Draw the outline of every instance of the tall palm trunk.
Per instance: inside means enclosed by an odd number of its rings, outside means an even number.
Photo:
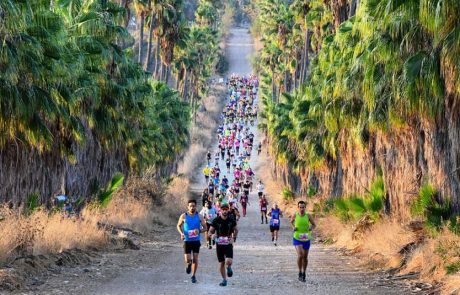
[[[153,76],[154,79],[158,79],[158,75],[160,68],[160,62],[161,64],[160,57],[160,38],[158,34],[156,42],[155,60],[155,65],[154,69]]]
[[[305,82],[308,70],[309,64],[309,57],[310,45],[312,33],[310,30],[307,30],[306,32],[304,52],[303,64],[302,68],[303,68],[301,75],[301,82],[299,83],[303,84]]]
[[[332,0],[332,9],[334,21],[334,25],[336,32],[341,23],[342,23],[348,19],[347,0]]]
[[[272,82],[271,80],[272,84],[272,101],[275,102],[276,102],[276,91],[275,76],[274,69],[272,65]]]
[[[151,16],[149,29],[148,44],[146,61],[144,67],[145,70],[148,70],[151,62],[152,49],[153,45],[153,40],[154,22],[155,14],[153,10],[152,11]]]
[[[358,4],[359,1],[357,0],[351,0],[350,6],[350,10],[349,15],[351,17],[355,15],[356,13],[357,8]]]
[[[143,50],[144,26],[144,21],[145,15],[144,11],[142,11],[139,16],[139,31],[138,35],[139,39],[139,43],[138,62],[140,64],[142,64],[143,58]]]

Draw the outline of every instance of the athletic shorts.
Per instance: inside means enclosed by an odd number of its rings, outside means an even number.
[[[191,254],[192,252],[198,254],[200,249],[201,244],[200,241],[184,241],[184,254]]]
[[[225,258],[233,258],[233,245],[231,244],[227,245],[216,245],[216,250],[218,261],[219,262],[225,262]]]
[[[262,197],[263,193],[264,192],[258,192],[258,196],[261,197]]]
[[[274,226],[276,225],[270,225],[270,232],[274,232],[275,230],[278,231],[279,231],[280,228],[279,225]]]
[[[294,238],[293,239],[293,245],[296,246],[300,246],[300,245],[304,248],[302,249],[309,250],[310,248],[310,244],[311,246],[310,240],[306,241],[300,241]]]

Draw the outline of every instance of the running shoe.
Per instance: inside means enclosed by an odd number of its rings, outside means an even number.
[[[194,283],[198,282],[197,281],[195,276],[192,276],[191,278],[191,282]]]
[[[302,272],[299,272],[298,276],[298,280],[301,281],[303,280],[303,276]]]
[[[233,271],[231,267],[229,265],[227,268],[227,275],[228,277],[232,277],[233,275]]]
[[[208,246],[208,249],[212,249],[212,245],[210,243]]]
[[[220,286],[227,286],[227,280],[223,280],[219,285]]]
[[[191,263],[188,263],[185,270],[187,274],[190,274],[191,273],[191,269],[192,265]]]
[[[306,275],[304,272],[302,275],[302,282],[306,282]]]

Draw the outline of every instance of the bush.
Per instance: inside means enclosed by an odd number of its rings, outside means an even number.
[[[452,209],[449,199],[441,200],[439,193],[429,184],[427,183],[421,186],[418,196],[413,202],[411,206],[411,212],[414,217],[422,217],[425,221],[426,226],[439,231],[449,220],[449,229],[453,230],[453,232],[458,231],[458,221],[452,214]]]
[[[289,189],[290,188],[284,187],[282,193],[283,199],[286,201],[290,201],[294,200],[294,196],[293,192]]]
[[[371,187],[367,194],[363,196],[357,195],[353,195],[347,198],[343,197],[333,200],[333,208],[334,212],[343,222],[354,221],[359,219],[366,215],[367,215],[373,220],[377,220],[380,216],[381,212],[383,209],[383,202],[385,194],[383,178],[380,175],[371,185]]]
[[[99,204],[102,208],[106,208],[112,199],[114,193],[123,183],[124,178],[123,174],[119,173],[115,174],[105,190],[101,190],[97,196]]]

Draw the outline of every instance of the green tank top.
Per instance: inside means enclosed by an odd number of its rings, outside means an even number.
[[[311,235],[310,232],[310,223],[307,212],[303,217],[302,215],[301,217],[299,213],[296,213],[295,222],[294,220],[294,225],[297,229],[298,230],[294,232],[293,237],[297,240],[302,241],[306,241],[310,240]]]

